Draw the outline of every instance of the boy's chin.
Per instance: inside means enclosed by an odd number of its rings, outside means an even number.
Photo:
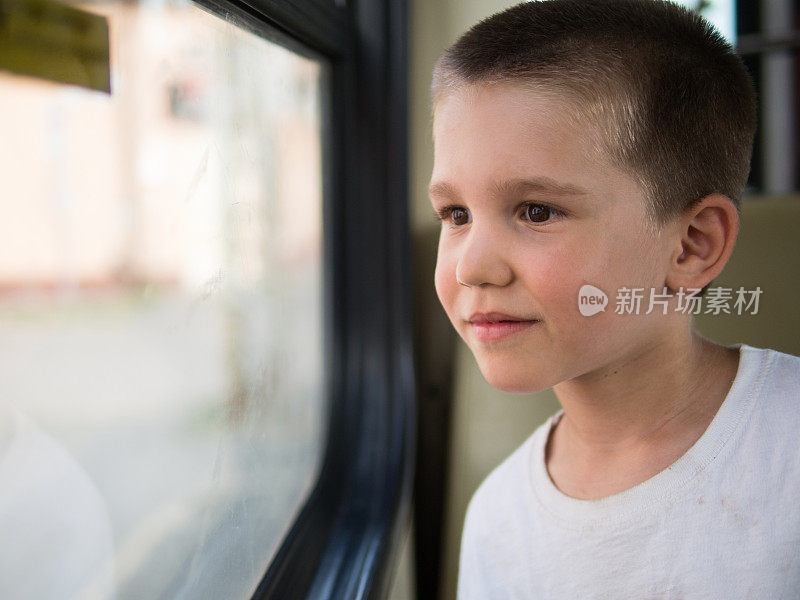
[[[507,365],[483,364],[479,361],[478,366],[485,380],[493,387],[501,391],[510,393],[529,394],[540,392],[551,388],[556,383],[538,373],[511,368]]]

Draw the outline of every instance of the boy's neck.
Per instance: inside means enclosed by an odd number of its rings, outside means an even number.
[[[680,458],[704,433],[728,393],[738,368],[739,354],[737,350],[717,345],[689,330],[686,334],[666,341],[605,373],[564,382],[554,388],[564,410],[563,416],[551,434],[546,449],[547,468],[554,483],[567,495],[584,499],[599,498],[626,490],[650,478]]]

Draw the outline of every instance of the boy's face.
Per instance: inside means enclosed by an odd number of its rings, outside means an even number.
[[[673,309],[664,317],[659,308],[645,316],[651,287],[661,293],[675,245],[668,225],[656,231],[649,224],[643,192],[633,178],[599,159],[592,149],[588,127],[576,127],[566,118],[565,101],[512,84],[468,85],[448,93],[437,105],[434,122],[435,154],[430,193],[434,208],[443,218],[435,279],[437,294],[455,328],[474,353],[484,377],[498,389],[523,392],[539,391],[571,379],[603,377],[676,330]],[[609,300],[604,312],[584,317],[578,309],[579,289],[586,283],[605,291]],[[614,312],[619,288],[645,288],[640,314],[620,316]]]

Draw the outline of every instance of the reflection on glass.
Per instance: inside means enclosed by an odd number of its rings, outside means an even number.
[[[110,95],[0,72],[0,207],[0,523],[1,598],[36,584],[62,598],[249,598],[317,474],[323,406],[321,227],[320,63],[301,57],[187,3],[172,0],[147,3],[93,2],[81,8],[109,17],[113,87]],[[65,535],[45,554],[20,554],[10,506],[27,514],[28,526]],[[84,550],[85,561],[66,570],[81,581],[61,580],[65,556],[80,560]],[[31,489],[43,502],[19,502]]]

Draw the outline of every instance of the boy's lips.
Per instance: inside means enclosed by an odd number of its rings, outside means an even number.
[[[476,338],[482,342],[496,341],[507,338],[526,330],[540,322],[540,319],[520,317],[497,312],[489,313],[475,313],[470,316],[468,321]]]

